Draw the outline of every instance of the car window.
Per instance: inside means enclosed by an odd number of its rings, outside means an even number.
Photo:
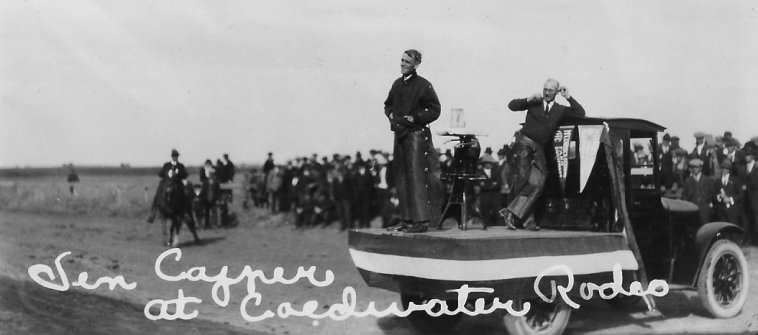
[[[645,137],[646,138],[630,138],[630,146],[628,149],[630,153],[630,180],[632,189],[654,189],[655,187],[654,175],[653,144],[653,139]]]

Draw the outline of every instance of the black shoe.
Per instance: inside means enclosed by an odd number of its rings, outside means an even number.
[[[399,222],[398,224],[386,228],[387,231],[404,231],[408,228],[405,222]]]
[[[515,219],[513,215],[507,208],[504,208],[497,212],[503,217],[503,219],[505,224],[509,230],[516,230],[516,227],[514,223]]]
[[[426,223],[418,222],[412,224],[407,228],[406,232],[411,233],[421,233],[426,232],[428,228],[428,224]]]
[[[539,231],[541,228],[533,221],[529,223],[525,226],[526,231],[527,230],[532,231]]]

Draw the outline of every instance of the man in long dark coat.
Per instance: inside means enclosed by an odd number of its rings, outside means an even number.
[[[385,103],[385,114],[388,118],[394,135],[394,178],[404,222],[388,229],[411,232],[422,232],[427,230],[430,222],[437,223],[439,219],[442,200],[442,186],[440,180],[440,171],[438,155],[433,144],[429,124],[440,116],[440,102],[430,82],[417,74],[416,70],[421,61],[422,55],[416,50],[411,49],[404,52],[401,59],[401,77],[394,81]]]

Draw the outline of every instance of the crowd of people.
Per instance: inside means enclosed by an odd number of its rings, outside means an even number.
[[[697,204],[702,222],[722,221],[731,222],[744,227],[752,244],[758,242],[758,167],[755,163],[758,152],[758,137],[753,137],[743,145],[728,131],[721,136],[713,137],[700,131],[694,134],[696,142],[694,148],[689,151],[679,146],[679,138],[665,134],[658,149],[661,174],[661,188],[666,196],[683,199]]]
[[[383,227],[393,226],[402,220],[399,205],[393,168],[395,161],[392,154],[373,149],[365,159],[360,151],[353,156],[334,153],[331,157],[315,155],[298,157],[283,164],[276,164],[271,152],[261,168],[254,168],[246,177],[246,199],[244,205],[251,203],[256,207],[270,209],[272,213],[294,213],[297,227],[325,225],[338,221],[341,229],[368,228],[372,219],[379,217]],[[497,160],[492,156],[493,150],[487,147],[479,162],[479,170],[485,178],[478,180],[471,190],[483,220],[496,224],[500,221],[497,212],[505,203],[510,187],[507,181],[508,169],[506,158],[510,148],[507,144],[497,151]],[[442,177],[453,170],[453,155],[450,149],[443,153],[437,149]],[[447,184],[447,193],[452,185]]]
[[[273,153],[269,153],[268,157],[261,169],[254,169],[248,177],[246,204],[251,201],[257,207],[269,208],[273,213],[286,212],[293,212],[295,216],[295,224],[300,227],[330,224],[334,221],[339,221],[341,229],[364,228],[370,226],[370,221],[380,215],[385,226],[396,220],[397,198],[393,195],[390,167],[391,155],[385,152],[372,150],[365,159],[359,151],[354,156],[335,154],[331,158],[314,155],[310,157],[299,157],[282,165],[275,164]]]
[[[268,208],[273,212],[294,212],[297,226],[311,226],[339,221],[341,229],[366,228],[374,218],[380,217],[384,227],[392,226],[401,220],[395,183],[392,179],[393,155],[386,152],[372,149],[365,159],[359,151],[354,156],[335,154],[330,157],[316,155],[299,157],[284,164],[276,164],[271,152],[262,168],[253,170],[247,177],[248,198],[255,206]],[[658,146],[661,191],[664,196],[691,201],[699,206],[703,223],[718,220],[736,223],[744,227],[751,236],[755,235],[758,215],[758,167],[754,164],[758,151],[758,136],[742,145],[728,131],[722,136],[713,137],[699,132],[694,134],[696,145],[690,151],[680,146],[678,137],[664,134]],[[491,225],[504,223],[497,212],[505,207],[513,182],[508,180],[513,164],[509,160],[513,145],[507,144],[495,152],[490,148],[486,148],[479,160],[478,171],[484,178],[475,182],[470,192],[483,220]],[[453,157],[451,150],[443,152],[437,149],[442,177],[452,169]],[[635,148],[632,156],[635,161],[648,160],[652,150],[646,150],[644,155]]]

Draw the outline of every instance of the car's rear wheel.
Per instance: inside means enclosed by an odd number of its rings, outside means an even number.
[[[506,313],[503,319],[504,324],[510,335],[545,335],[562,334],[568,324],[570,317],[571,309],[566,303],[561,300],[550,303],[545,302],[540,299],[532,299],[528,300],[531,306],[529,311],[526,315],[518,317]]]
[[[417,329],[424,332],[441,332],[449,330],[455,326],[463,315],[461,314],[449,315],[443,314],[439,316],[432,316],[424,311],[415,311],[407,316],[408,321]],[[421,296],[403,294],[401,297],[403,307],[407,310],[411,302],[417,305],[423,305],[431,299],[429,298]],[[457,309],[457,301],[452,300],[450,301],[446,301],[448,310],[453,310]],[[439,311],[440,307],[437,305],[431,311]]]
[[[739,246],[730,240],[720,239],[713,244],[708,253],[701,268],[697,286],[700,300],[704,308],[712,315],[717,318],[732,318],[740,312],[747,298],[749,285],[749,279],[746,259]]]

